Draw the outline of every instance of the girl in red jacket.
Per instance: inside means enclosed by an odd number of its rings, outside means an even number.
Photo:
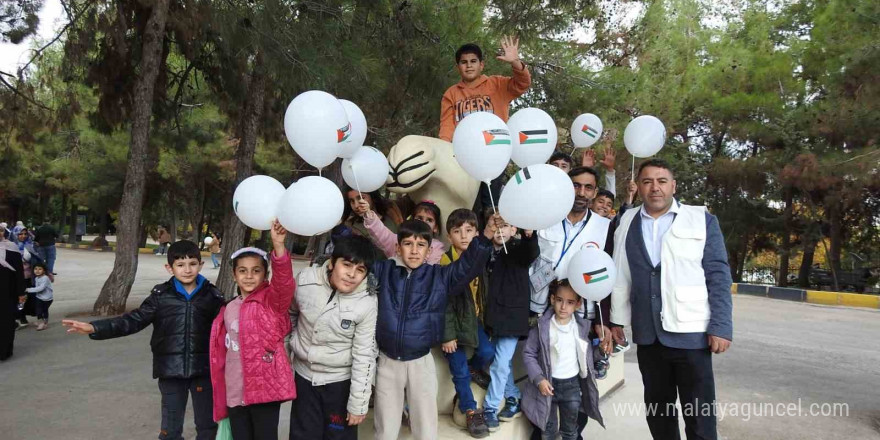
[[[272,278],[270,282],[266,281],[270,257],[262,250],[255,248],[242,248],[232,255],[234,276],[238,287],[239,295],[222,308],[212,325],[210,350],[215,422],[228,416],[233,436],[237,440],[266,439],[277,440],[280,403],[295,399],[296,394],[292,371],[284,346],[284,339],[291,329],[288,312],[295,290],[291,259],[283,245],[287,232],[276,220],[271,231],[274,252],[271,256]]]

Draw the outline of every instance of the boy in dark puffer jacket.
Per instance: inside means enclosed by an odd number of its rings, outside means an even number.
[[[447,296],[460,292],[451,288],[475,278],[485,265],[491,251],[489,237],[493,237],[497,229],[493,223],[487,227],[482,236],[475,237],[458,260],[447,266],[425,264],[434,234],[428,225],[418,220],[408,220],[400,225],[398,233],[398,254],[395,258],[374,263],[371,272],[375,273],[380,287],[378,298],[378,318],[376,336],[380,352],[377,370],[375,408],[375,439],[380,440],[394,440],[398,438],[404,401],[408,401],[413,437],[420,440],[437,438],[438,427],[436,398],[438,385],[436,380],[434,360],[430,352],[430,347],[442,342]]]
[[[151,347],[153,354],[153,377],[157,379],[162,398],[160,439],[176,440],[182,438],[183,424],[188,394],[192,396],[195,422],[198,440],[211,440],[215,438],[217,426],[212,417],[213,406],[209,362],[209,345],[212,322],[224,303],[223,295],[206,279],[199,274],[203,264],[199,250],[195,243],[184,240],[172,244],[168,250],[166,268],[173,276],[169,281],[155,286],[140,307],[119,317],[94,321],[88,323],[71,320],[62,320],[69,333],[88,334],[91,339],[100,340],[126,336],[136,333],[153,324]]]

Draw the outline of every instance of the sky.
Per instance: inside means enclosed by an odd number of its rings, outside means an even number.
[[[32,55],[32,46],[36,44],[38,48],[56,36],[56,31],[63,25],[62,18],[64,15],[64,11],[59,0],[45,0],[44,5],[39,14],[40,20],[39,27],[36,35],[27,39],[19,44],[4,43],[0,43],[0,70],[11,74],[15,74],[18,68],[28,62]],[[53,44],[63,44],[63,38]]]

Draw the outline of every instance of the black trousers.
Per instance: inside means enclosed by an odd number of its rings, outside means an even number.
[[[348,426],[346,418],[347,414],[347,406],[351,382],[347,380],[319,386],[315,386],[308,380],[296,373],[295,378],[297,397],[292,403],[290,422],[290,440],[356,440],[358,436],[358,426]]]
[[[161,411],[162,415],[161,424],[160,440],[182,440],[183,429],[185,412],[189,395],[192,395],[194,415],[194,421],[196,426],[197,440],[213,440],[216,436],[217,426],[213,419],[213,406],[212,387],[210,376],[207,375],[190,379],[159,379],[158,384],[161,394]]]
[[[236,440],[278,440],[278,433],[279,415],[281,402],[271,402],[267,403],[233,407],[228,409],[228,415],[233,438]]]
[[[712,353],[707,349],[680,349],[663,346],[659,341],[649,345],[639,345],[637,351],[638,361],[644,384],[644,398],[647,410],[647,423],[654,439],[666,440],[671,439],[680,439],[678,423],[678,408],[674,405],[680,396],[682,416],[685,422],[685,432],[688,439],[717,440],[715,404],[715,387],[712,366]]]
[[[39,320],[44,320],[48,321],[49,316],[48,311],[53,301],[54,300],[45,301],[35,297],[36,303],[35,302],[36,314],[36,318]]]

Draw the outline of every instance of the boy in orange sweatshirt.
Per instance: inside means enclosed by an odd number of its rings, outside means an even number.
[[[475,44],[467,44],[456,50],[456,67],[461,77],[461,81],[447,89],[442,98],[439,138],[451,142],[456,125],[466,116],[473,112],[486,111],[496,115],[506,122],[509,116],[509,103],[520,96],[530,87],[531,77],[524,63],[519,58],[518,51],[519,39],[505,36],[502,40],[502,53],[495,59],[511,64],[513,71],[513,77],[483,75],[484,64],[482,50]]]

